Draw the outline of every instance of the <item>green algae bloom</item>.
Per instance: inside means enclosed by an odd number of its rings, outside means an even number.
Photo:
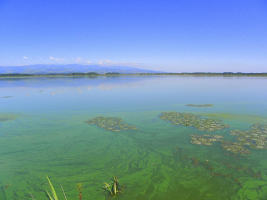
[[[116,117],[100,117],[93,118],[87,121],[84,122],[88,124],[93,124],[110,131],[117,132],[118,132],[122,130],[137,130],[138,128],[136,126],[125,123],[123,123],[123,119]]]

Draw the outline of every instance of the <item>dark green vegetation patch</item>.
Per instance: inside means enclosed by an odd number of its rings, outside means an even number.
[[[187,126],[194,127],[201,131],[206,131],[208,132],[220,130],[225,128],[229,128],[231,126],[224,124],[221,120],[213,119],[206,119],[199,117],[199,116],[188,113],[170,112],[162,112],[160,116],[160,119],[172,122],[172,124]]]
[[[213,142],[221,141],[223,138],[223,136],[217,135],[190,135],[191,141],[192,144],[203,145],[209,146],[213,145],[212,141]]]
[[[94,118],[84,122],[88,124],[93,124],[110,131],[118,132],[122,130],[137,130],[138,128],[136,126],[123,123],[123,119],[116,117],[100,117],[102,116]]]
[[[211,107],[214,105],[210,104],[188,104],[185,106],[194,107]]]

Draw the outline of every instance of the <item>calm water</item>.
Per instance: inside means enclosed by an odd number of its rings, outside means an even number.
[[[213,133],[225,136],[225,140],[234,141],[234,136],[230,135],[230,129],[249,130],[250,126],[256,122],[267,126],[267,95],[266,90],[267,78],[238,77],[201,77],[159,76],[111,76],[105,77],[13,78],[0,79],[0,97],[12,96],[8,98],[0,98],[0,117],[8,117],[13,119],[0,122],[0,199],[16,200],[31,199],[30,192],[38,199],[46,199],[44,189],[49,189],[45,175],[49,176],[58,194],[59,198],[64,199],[59,184],[61,183],[69,199],[78,199],[79,192],[74,188],[78,182],[83,184],[83,199],[113,199],[110,195],[101,189],[103,182],[110,182],[112,175],[118,175],[120,182],[125,186],[124,193],[117,195],[117,199],[155,200],[168,199],[194,200],[199,199],[217,200],[238,199],[267,199],[267,150],[257,150],[251,149],[252,155],[237,158],[224,151],[218,142],[211,146],[191,145],[189,134],[206,134],[194,128],[175,125],[159,119],[159,115],[163,111],[185,112],[222,120],[232,127]],[[93,125],[84,124],[85,121],[97,116],[114,117],[121,117],[127,123],[137,126],[139,130],[127,130],[119,132],[110,132]],[[186,104],[208,104],[215,105],[211,107],[187,107]],[[254,177],[253,173],[260,173],[263,177]],[[194,165],[193,159],[198,159],[198,166]],[[219,176],[212,176],[212,173],[222,174]]]

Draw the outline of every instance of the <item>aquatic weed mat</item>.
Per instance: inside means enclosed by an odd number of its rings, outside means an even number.
[[[13,120],[19,117],[19,114],[13,113],[6,113],[0,112],[0,123],[6,121]]]
[[[217,112],[219,113],[210,112],[208,113],[199,113],[200,116],[215,118],[223,120],[227,123],[232,124],[237,124],[239,127],[239,124],[243,126],[247,124],[247,128],[248,127],[252,124],[258,123],[267,125],[267,116],[261,116],[249,114],[243,114],[227,113]]]
[[[121,199],[175,199],[179,197],[186,199],[224,199],[235,197],[242,188],[256,191],[245,184],[251,180],[255,188],[267,180],[265,172],[267,164],[262,158],[266,157],[266,151],[255,154],[247,158],[237,158],[225,155],[220,146],[200,146],[191,144],[189,134],[203,134],[202,132],[189,127],[175,126],[158,118],[159,112],[155,112],[117,113],[104,113],[100,115],[121,117],[128,123],[133,124],[139,128],[135,131],[112,132],[101,129],[95,126],[89,126],[83,122],[99,113],[82,113],[77,112],[73,115],[60,114],[56,115],[36,115],[24,121],[17,127],[6,126],[9,132],[19,131],[23,127],[19,136],[1,138],[0,145],[1,158],[0,165],[1,174],[0,180],[2,188],[1,195],[8,199],[30,199],[30,192],[38,199],[44,199],[44,189],[49,189],[45,175],[48,175],[58,193],[60,200],[64,198],[59,185],[61,183],[69,199],[76,199],[79,193],[75,189],[76,183],[82,183],[84,189],[83,194],[84,199],[111,199],[110,195],[101,189],[103,182],[107,182],[113,175],[117,175],[121,183],[125,185],[124,193],[118,194],[116,198]],[[260,173],[262,177],[256,177],[244,170],[236,170],[235,167],[246,167],[256,173]],[[230,168],[221,162],[228,163],[234,167]],[[262,187],[261,195],[263,195],[266,188]],[[248,194],[244,191],[242,199]],[[221,135],[226,133],[222,130]],[[29,125],[28,120],[33,124]],[[33,134],[35,129],[37,134]]]

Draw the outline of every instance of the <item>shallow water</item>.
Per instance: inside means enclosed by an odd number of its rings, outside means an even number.
[[[248,157],[236,156],[223,150],[219,142],[215,142],[213,146],[205,146],[190,144],[190,134],[207,134],[192,127],[174,125],[169,122],[160,120],[159,116],[162,111],[184,112],[221,120],[232,127],[210,133],[224,136],[224,140],[235,141],[235,137],[229,134],[233,129],[248,130],[256,122],[267,126],[267,96],[266,92],[267,78],[245,77],[203,77],[181,76],[103,76],[99,77],[15,78],[0,78],[0,97],[9,96],[13,98],[0,98],[0,117],[11,119],[0,122],[0,199],[31,199],[30,192],[38,199],[46,199],[44,189],[49,189],[45,175],[49,176],[58,194],[59,198],[64,199],[59,184],[61,183],[69,199],[78,199],[79,192],[74,189],[79,182],[83,184],[83,199],[112,199],[110,195],[101,189],[103,182],[111,182],[112,175],[118,175],[119,181],[125,186],[124,193],[117,194],[116,199],[156,199],[193,199],[223,199],[267,199],[267,150],[260,150],[250,149],[252,153]],[[126,123],[137,126],[139,130],[123,130],[119,132],[113,132],[83,122],[99,116],[122,118]],[[213,104],[213,107],[188,107],[187,104]],[[263,177],[253,177],[259,173]]]

